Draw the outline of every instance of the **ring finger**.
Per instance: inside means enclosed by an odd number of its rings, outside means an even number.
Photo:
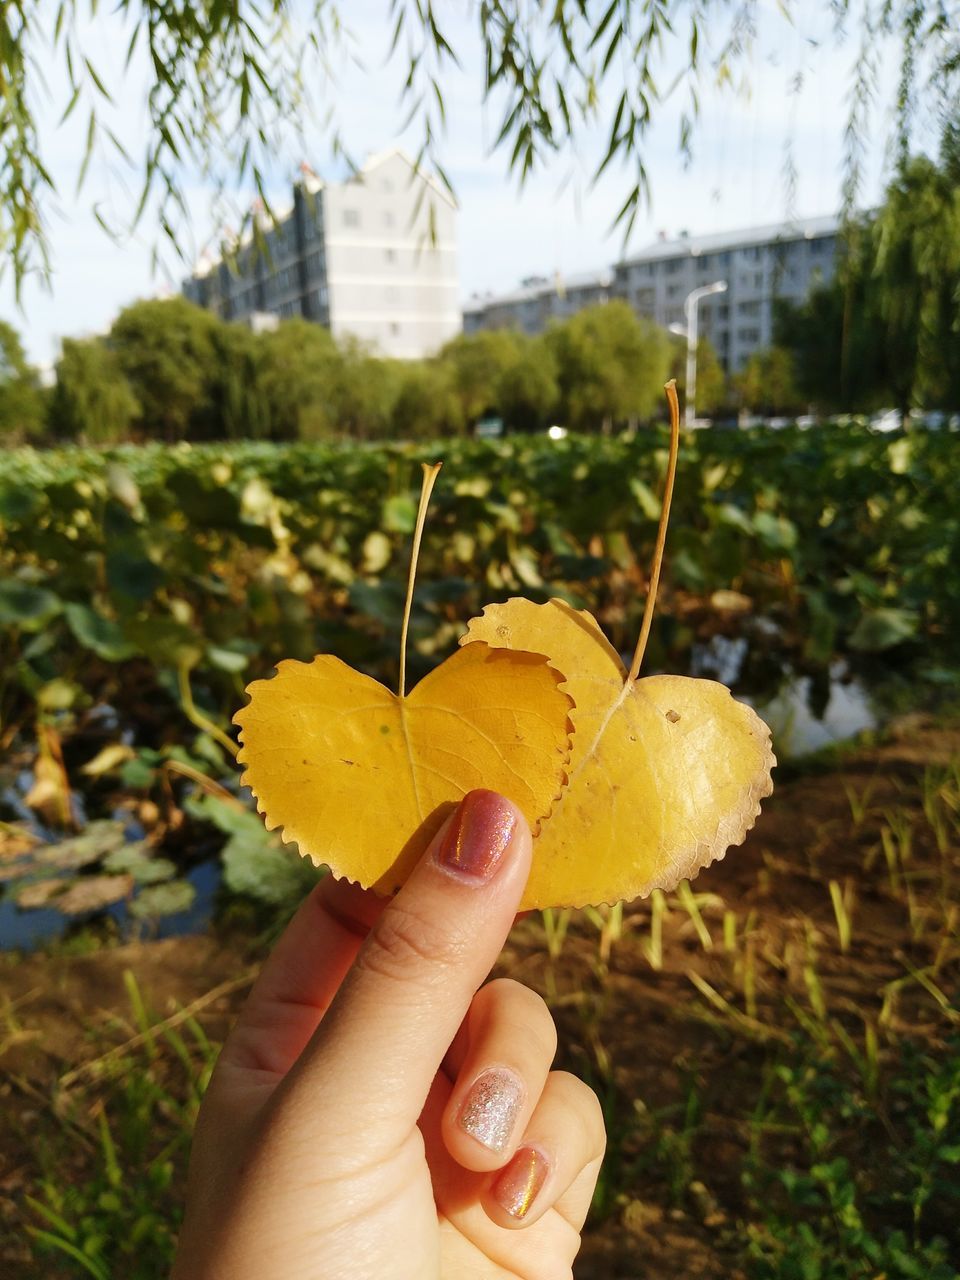
[[[444,1143],[452,1157],[465,1168],[478,1172],[495,1171],[511,1159],[540,1099],[556,1049],[556,1031],[548,1009],[540,997],[522,985],[506,978],[486,984],[475,996],[463,1028],[446,1059],[445,1068],[456,1080],[444,1113],[442,1127]]]

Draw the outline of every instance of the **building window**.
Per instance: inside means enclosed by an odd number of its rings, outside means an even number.
[[[391,322],[389,328],[391,336],[399,336],[401,331],[401,326],[396,322]]]
[[[396,251],[389,248],[385,250],[385,258],[387,262],[392,263],[396,262]]]
[[[383,218],[384,225],[389,228],[394,227],[394,215],[392,211],[384,211]]]
[[[355,228],[360,227],[360,215],[358,210],[354,209],[343,209],[343,226]]]
[[[681,270],[684,259],[675,258],[673,259],[669,259],[666,264],[666,270],[668,274],[674,274]]]

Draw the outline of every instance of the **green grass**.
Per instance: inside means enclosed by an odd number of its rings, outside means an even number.
[[[32,1215],[28,1228],[39,1265],[56,1261],[70,1273],[106,1280],[122,1275],[133,1280],[153,1280],[169,1272],[182,1208],[187,1160],[193,1123],[217,1053],[196,1018],[186,1018],[179,1028],[151,1018],[132,973],[125,974],[133,1024],[145,1039],[134,1051],[107,1058],[97,1076],[56,1095],[37,1150],[38,1176],[27,1204]]]

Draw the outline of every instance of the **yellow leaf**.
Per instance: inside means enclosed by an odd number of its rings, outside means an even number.
[[[567,678],[564,688],[574,700],[574,733],[566,787],[544,824],[534,848],[534,862],[524,906],[555,907],[608,903],[649,894],[655,887],[669,890],[741,842],[759,812],[760,800],[773,791],[769,772],[775,763],[768,729],[752,709],[733,700],[727,687],[712,681],[675,676],[654,676],[632,681],[594,618],[556,599],[542,605],[517,598],[485,609],[482,617],[472,620],[461,642],[466,653],[477,642],[544,654]]]
[[[135,757],[135,753],[130,746],[120,743],[113,743],[104,747],[89,761],[82,767],[81,772],[90,777],[98,777],[110,772]]]
[[[455,803],[475,787],[499,791],[518,804],[534,830],[550,811],[564,781],[569,749],[571,699],[558,689],[562,677],[542,656],[474,645],[461,649],[427,676],[407,697],[399,696],[331,655],[320,655],[309,664],[288,660],[279,664],[275,677],[249,686],[250,703],[235,715],[243,747],[238,758],[247,768],[241,780],[252,789],[269,830],[280,827],[285,841],[296,841],[301,853],[334,872],[385,894],[398,889]]]

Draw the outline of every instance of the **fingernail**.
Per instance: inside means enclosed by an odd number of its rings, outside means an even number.
[[[497,1203],[513,1218],[521,1220],[528,1214],[549,1173],[549,1165],[542,1153],[532,1147],[521,1147],[493,1185],[492,1194]]]
[[[523,1102],[524,1088],[522,1081],[513,1072],[503,1068],[495,1068],[486,1071],[475,1081],[461,1108],[458,1121],[464,1131],[487,1148],[495,1152],[503,1151],[509,1142]]]
[[[474,790],[467,794],[460,803],[435,855],[440,866],[471,881],[484,883],[492,877],[506,850],[517,824],[516,812],[498,793],[486,790]]]

